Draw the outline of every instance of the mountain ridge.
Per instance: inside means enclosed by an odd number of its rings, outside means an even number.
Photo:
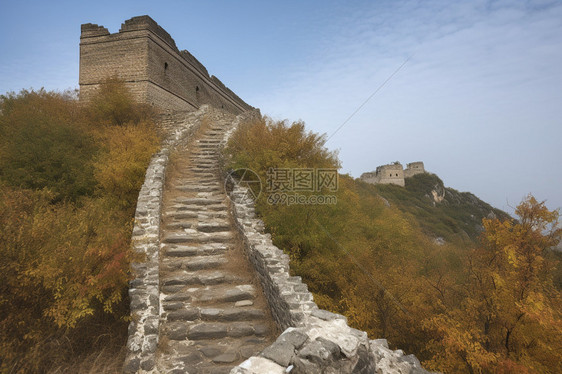
[[[395,205],[398,209],[414,218],[426,235],[430,236],[439,244],[444,241],[468,244],[472,242],[476,243],[480,234],[483,230],[482,218],[498,218],[502,220],[512,218],[509,214],[480,199],[471,192],[462,192],[450,187],[446,187],[440,177],[435,174],[426,172],[405,178],[405,187],[393,184],[369,184],[357,178],[358,186],[379,196],[387,205]]]

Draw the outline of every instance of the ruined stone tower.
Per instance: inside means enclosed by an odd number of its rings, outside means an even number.
[[[420,161],[416,162],[408,163],[406,168],[404,171],[404,177],[407,178],[411,177],[415,175],[425,173],[424,163]]]
[[[368,183],[375,184],[395,184],[404,187],[405,185],[405,179],[413,176],[417,174],[425,173],[424,163],[420,161],[408,163],[405,170],[400,162],[396,161],[395,163],[378,166],[374,172],[366,172],[361,175],[360,179]]]
[[[150,104],[160,109],[186,111],[198,109],[202,104],[209,104],[217,108],[224,109],[236,114],[253,109],[228,88],[215,76],[210,76],[205,67],[186,50],[180,51],[171,36],[151,18],[145,15],[131,18],[123,23],[119,32],[111,34],[105,27],[90,23],[81,25],[80,50],[80,68],[79,79],[81,100],[87,100],[105,78],[117,76],[122,79],[138,101]]]
[[[362,173],[361,179],[369,183],[376,184],[394,184],[398,185],[403,186],[405,185],[404,178],[404,171],[402,166],[399,162],[395,162],[387,165],[378,166],[375,172]]]

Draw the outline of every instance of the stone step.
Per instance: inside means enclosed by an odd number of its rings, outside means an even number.
[[[212,144],[199,144],[198,147],[199,149],[204,150],[216,150],[218,149],[218,145]]]
[[[195,169],[195,168],[191,171],[198,177],[202,177],[211,178],[216,177],[216,174],[209,171],[209,169]]]
[[[246,322],[223,323],[217,322],[203,322],[188,327],[186,333],[186,338],[190,340],[209,340],[218,339],[226,337],[232,337],[237,338],[255,335],[260,336],[265,334],[266,332],[263,324],[254,324]]]
[[[231,225],[226,221],[222,221],[224,222],[219,222],[199,223],[195,228],[199,231],[208,233],[215,232],[219,232],[230,231],[231,229]]]
[[[172,257],[182,257],[203,256],[207,256],[220,254],[224,254],[229,248],[228,246],[221,244],[219,245],[200,245],[196,246],[180,245],[163,245],[161,248],[161,253],[164,253],[165,256]]]
[[[237,333],[239,329],[232,329],[232,327],[224,323],[198,323],[193,325],[189,325],[179,322],[171,322],[167,324],[166,334],[170,340],[212,340],[224,338],[228,336],[230,331],[234,331],[234,335],[238,335]],[[252,327],[246,328],[253,333],[253,326],[248,325]]]
[[[178,211],[168,212],[170,213],[164,212],[162,217],[166,218],[170,218],[177,221],[181,220],[190,219],[194,219],[198,218],[198,214],[194,212],[189,211],[176,212]]]
[[[254,308],[246,308],[237,307],[233,308],[222,309],[218,308],[200,308],[200,319],[206,321],[246,321],[261,320],[265,319],[266,315],[262,310]]]
[[[222,187],[222,183],[218,182],[217,181],[216,179],[212,181],[206,182],[195,181],[195,177],[189,177],[191,178],[180,179],[176,180],[174,184],[186,187],[195,188],[195,187],[200,188],[218,188]]]
[[[188,192],[218,192],[222,191],[222,187],[213,187],[199,186],[184,185],[175,187],[178,190]]]
[[[198,213],[196,214],[207,212],[219,212],[228,210],[226,204],[218,204],[216,205],[206,205],[208,206],[191,205],[171,207],[164,212],[170,216],[176,213],[180,214],[185,212],[190,213]]]
[[[198,320],[204,322],[231,322],[235,324],[235,322],[256,321],[264,320],[266,316],[264,312],[261,310],[253,308],[231,308],[227,309],[211,308],[202,308],[192,307],[188,304],[182,303],[165,303],[164,308],[167,312],[166,317],[168,321],[196,321]]]
[[[177,270],[174,272],[170,272],[167,276],[160,281],[163,286],[206,286],[227,283],[231,284],[232,283],[241,282],[242,280],[237,277],[227,273],[212,269],[214,270],[201,270],[195,271]],[[245,306],[246,304],[239,304],[238,305]],[[191,297],[191,293],[188,293]]]
[[[200,167],[200,166],[196,164],[189,166],[189,172],[194,176],[200,177],[202,176],[215,177],[216,173],[212,169],[217,167],[215,166],[211,167],[213,168],[209,168]],[[197,172],[197,175],[193,174]]]
[[[215,152],[212,154],[193,156],[191,156],[190,159],[192,163],[199,163],[214,164],[218,164],[219,160],[219,154]]]
[[[190,198],[180,197],[175,199],[175,203],[177,204],[188,205],[199,205],[203,206],[210,205],[214,205],[223,203],[226,200],[222,199],[200,198]]]
[[[217,176],[213,177],[214,178],[202,177],[198,175],[194,175],[194,176],[190,178],[187,180],[185,181],[188,182],[198,184],[206,185],[212,182],[216,182],[217,178],[218,180]]]
[[[197,192],[196,197],[205,198],[223,198],[224,196],[224,191],[218,190],[220,191],[206,192]]]
[[[173,178],[168,181],[168,192],[172,194],[164,200],[160,253],[160,286],[161,294],[160,337],[164,343],[158,347],[156,368],[162,372],[183,373],[228,374],[233,366],[261,351],[271,343],[270,329],[274,328],[267,311],[262,307],[265,301],[253,285],[254,279],[244,268],[235,264],[244,259],[242,252],[232,251],[237,234],[233,227],[229,215],[229,204],[218,172],[220,165],[220,148],[224,143],[224,132],[231,127],[233,117],[211,112],[211,123],[205,134],[187,148],[178,149],[178,163]]]
[[[204,166],[213,167],[217,167],[219,164],[219,160],[217,159],[193,159],[191,162],[191,167],[200,167]]]
[[[198,145],[194,147],[192,152],[189,158],[194,158],[201,157],[206,158],[213,157],[217,157],[219,156],[218,149],[214,148],[210,149],[207,147],[199,147]]]
[[[169,321],[194,321],[199,319],[199,310],[196,308],[184,308],[168,312],[165,317]]]
[[[202,159],[198,158],[200,159],[195,159],[191,160],[191,166],[199,167],[202,166],[217,167],[219,166],[219,162],[218,159]]]
[[[219,154],[217,150],[201,149],[189,157],[190,160],[195,161],[200,160],[213,161],[217,162],[219,158]]]
[[[195,225],[191,222],[182,221],[184,222],[179,222],[169,223],[165,225],[165,230],[169,230],[174,231],[184,229],[188,229]]]
[[[162,265],[168,268],[175,268],[182,269],[190,271],[194,271],[206,269],[216,269],[227,263],[227,259],[221,255],[208,255],[200,256],[196,255],[194,256],[172,256],[174,257],[186,257],[181,260],[177,259],[172,263],[167,263]],[[168,258],[173,257],[171,256],[167,256]]]
[[[189,204],[189,202],[182,203],[178,203],[169,207],[166,211],[169,212],[173,212],[174,210],[178,212],[189,211],[196,211],[198,212],[206,210],[214,211],[228,209],[224,201],[222,194],[217,194],[207,197],[198,197],[192,198],[203,201],[209,201],[213,204]]]
[[[225,211],[215,211],[213,212],[207,211],[198,215],[198,220],[201,221],[215,219],[227,219],[229,214]]]
[[[203,163],[201,162],[196,164],[193,168],[193,170],[204,170],[208,171],[208,169],[216,168],[218,164],[214,163]]]
[[[189,159],[195,159],[200,158],[211,159],[218,158],[218,153],[216,150],[202,149],[196,149],[198,150],[193,150]]]
[[[211,304],[213,303],[217,304],[222,303],[232,303],[244,300],[253,300],[256,295],[256,291],[253,285],[245,284],[241,285],[228,285],[211,287],[200,289],[194,289],[192,294],[193,300],[200,302]]]

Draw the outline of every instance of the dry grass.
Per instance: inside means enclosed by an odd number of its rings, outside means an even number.
[[[102,348],[101,350],[93,352],[84,357],[78,357],[71,363],[62,364],[49,370],[47,374],[61,374],[65,373],[88,374],[98,374],[121,373],[126,353],[126,347],[124,344],[120,349],[112,348]]]

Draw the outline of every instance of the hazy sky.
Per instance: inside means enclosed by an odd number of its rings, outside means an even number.
[[[357,177],[379,165],[397,161],[404,163],[423,160],[428,170],[439,175],[446,185],[462,191],[469,191],[497,207],[509,211],[530,191],[552,209],[562,206],[561,144],[562,140],[562,1],[280,1],[275,3],[262,1],[92,1],[0,1],[0,93],[28,88],[64,89],[77,87],[80,24],[89,22],[104,25],[111,32],[117,32],[122,22],[134,16],[148,14],[169,32],[180,49],[188,49],[214,74],[250,104],[276,119],[304,120],[311,130],[330,135],[377,90],[381,89],[326,143],[329,148],[339,150],[344,172]]]

